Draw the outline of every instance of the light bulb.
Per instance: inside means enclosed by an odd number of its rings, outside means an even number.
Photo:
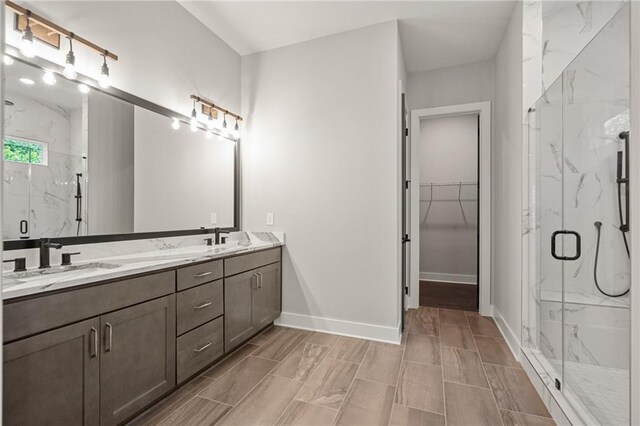
[[[4,55],[3,60],[4,64],[8,66],[12,65],[14,63],[14,59],[11,57],[7,55]]]
[[[48,85],[53,85],[57,82],[55,75],[52,71],[48,70],[45,70],[43,75],[42,78],[43,82],[47,84]]]
[[[80,92],[84,94],[88,94],[90,91],[90,87],[83,83],[79,83],[81,84],[78,84],[78,88]]]
[[[77,76],[77,72],[75,68],[75,56],[72,49],[72,40],[70,37],[70,49],[66,57],[66,61],[63,73],[64,76],[69,79],[75,79]]]
[[[108,66],[106,62],[106,54],[103,56],[104,60],[101,70],[101,73],[99,79],[98,78],[98,83],[101,88],[106,89],[110,87],[110,81],[109,70]]]
[[[213,132],[211,130],[207,130],[206,133],[206,137],[207,139],[211,139],[213,136]]]
[[[180,121],[176,118],[174,118],[172,123],[172,127],[174,130],[178,130],[180,127]]]
[[[29,19],[27,19],[27,25],[24,31],[24,34],[21,40],[20,47],[20,51],[22,55],[28,58],[33,58],[35,55],[35,48],[33,40],[33,36],[32,31],[30,25]]]
[[[213,130],[215,127],[215,123],[212,116],[211,112],[210,111],[207,122],[207,127],[209,130]]]
[[[194,102],[194,107],[192,110],[190,122],[190,127],[192,132],[198,131],[197,130],[198,126],[197,115],[195,107],[195,103]]]

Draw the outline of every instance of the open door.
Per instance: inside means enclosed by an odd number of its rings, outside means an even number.
[[[410,146],[408,134],[407,117],[406,96],[403,92],[401,101],[402,115],[401,131],[402,149],[401,179],[400,179],[402,199],[402,211],[401,240],[402,244],[401,265],[402,272],[401,277],[400,295],[402,312],[401,319],[401,330],[404,331],[405,298],[409,293],[410,267],[410,251],[411,247],[410,228],[410,213],[411,209],[410,188]]]

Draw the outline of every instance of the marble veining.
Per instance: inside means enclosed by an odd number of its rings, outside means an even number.
[[[4,271],[2,291],[4,300],[77,286],[99,281],[123,277],[134,274],[175,267],[236,254],[275,247],[283,246],[285,242],[284,232],[261,232],[259,237],[250,232],[238,232],[230,234],[226,244],[217,246],[207,246],[202,243],[203,234],[187,238],[174,238],[146,240],[137,240],[128,242],[97,244],[73,247],[83,253],[78,256],[73,268],[52,267],[43,274],[28,274]],[[37,255],[37,250],[30,250],[30,255]],[[20,255],[14,251],[10,254],[16,257]],[[80,266],[87,265],[86,269]],[[94,246],[107,246],[98,248]]]

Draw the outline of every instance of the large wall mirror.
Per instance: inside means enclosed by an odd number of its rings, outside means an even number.
[[[25,241],[43,238],[65,239],[81,237],[74,243],[93,242],[96,236],[121,236],[121,240],[135,238],[132,233],[151,233],[202,232],[215,227],[233,229],[238,227],[237,142],[208,134],[202,129],[193,132],[188,125],[173,126],[175,114],[167,114],[167,110],[118,91],[118,96],[91,88],[81,91],[78,83],[57,75],[55,84],[44,83],[42,66],[16,60],[12,65],[6,66],[3,149],[4,173],[3,180],[4,198],[2,216],[2,230],[6,248],[26,248]]]

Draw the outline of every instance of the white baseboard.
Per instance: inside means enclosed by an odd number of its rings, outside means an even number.
[[[517,360],[521,361],[521,349],[520,340],[507,323],[500,311],[493,304],[492,309],[494,318],[499,330],[502,334],[510,349],[514,356]]]
[[[273,323],[283,326],[345,336],[360,338],[387,343],[400,344],[401,338],[399,327],[389,327],[327,318],[297,314],[288,312],[282,312],[281,316]]]
[[[477,275],[451,274],[446,273],[424,272],[420,272],[420,280],[434,281],[441,282],[463,284],[477,285]]]

